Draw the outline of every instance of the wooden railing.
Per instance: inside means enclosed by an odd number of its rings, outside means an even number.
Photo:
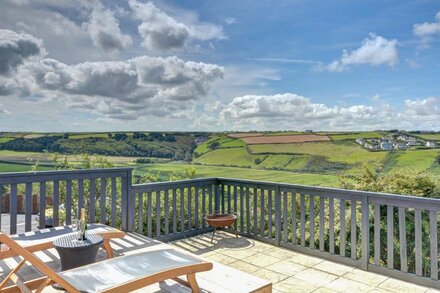
[[[0,227],[3,231],[9,225],[8,233],[13,234],[32,230],[32,218],[33,214],[32,207],[32,200],[33,194],[38,194],[39,209],[39,228],[45,228],[47,208],[52,208],[52,226],[57,226],[71,223],[73,217],[77,217],[79,208],[87,207],[90,222],[99,222],[121,227],[127,229],[128,200],[131,186],[131,168],[116,168],[114,169],[74,170],[62,171],[25,172],[15,173],[0,173],[0,193],[4,193],[9,196],[9,215],[3,223],[0,219]],[[17,199],[19,195],[24,196],[24,223],[18,223]],[[51,207],[46,206],[48,196],[53,204]],[[60,210],[60,206],[64,206],[64,210]],[[17,229],[18,225],[22,229]]]
[[[166,241],[192,236],[212,230],[206,223],[203,215],[217,211],[238,213],[238,220],[232,230],[236,230],[239,234],[275,245],[416,283],[440,288],[439,280],[438,241],[440,200],[409,196],[267,182],[222,178],[211,178],[131,185],[132,172],[131,168],[107,169],[39,172],[33,173],[0,173],[0,189],[10,196],[9,233],[17,233],[17,197],[22,193],[25,199],[24,231],[32,230],[32,193],[39,195],[40,227],[44,226],[47,197],[52,197],[54,225],[70,224],[78,209],[84,206],[88,211],[90,221],[104,223]],[[58,207],[63,203],[65,207],[65,216]],[[7,225],[0,222],[2,229]]]

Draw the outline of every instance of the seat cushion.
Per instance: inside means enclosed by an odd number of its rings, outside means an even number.
[[[161,250],[144,252],[108,259],[100,262],[59,273],[60,276],[80,291],[85,292],[98,292],[144,277],[158,273],[166,270],[194,264],[198,264],[202,262],[200,259],[180,252],[174,249],[165,249]]]

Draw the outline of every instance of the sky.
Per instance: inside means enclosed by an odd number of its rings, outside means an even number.
[[[83,131],[236,131],[259,130],[372,130],[381,129],[440,130],[440,0],[413,0],[361,1],[251,0],[188,1],[166,0],[151,1],[137,0],[2,0],[0,4],[0,131],[78,132]]]

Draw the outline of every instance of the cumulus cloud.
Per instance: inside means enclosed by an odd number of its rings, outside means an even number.
[[[200,63],[185,61],[175,56],[165,58],[157,57],[142,56],[122,61],[110,61],[86,62],[69,65],[54,59],[45,58],[41,55],[39,59],[25,62],[15,68],[14,73],[8,76],[0,77],[0,95],[12,95],[20,96],[25,99],[39,97],[65,101],[68,106],[86,111],[90,111],[109,119],[137,119],[144,114],[174,117],[182,117],[193,111],[197,100],[207,95],[212,82],[223,77],[223,68],[213,64]]]
[[[270,95],[247,95],[235,98],[229,103],[217,103],[205,108],[204,114],[200,116],[196,123],[197,127],[203,129],[228,129],[243,130],[260,129],[264,130],[279,129],[309,129],[360,130],[392,128],[398,127],[419,129],[425,126],[429,127],[440,121],[440,112],[438,108],[439,99],[429,98],[422,100],[406,100],[403,109],[394,109],[390,106],[382,103],[375,106],[366,105],[340,106],[331,106],[321,103],[317,103],[306,97],[291,93]]]
[[[120,51],[126,48],[132,44],[132,40],[130,36],[122,33],[119,26],[119,21],[115,18],[114,13],[107,9],[100,7],[93,9],[93,10],[90,16],[90,20],[87,26],[89,33],[94,45],[99,48],[105,51],[111,52],[115,52]]]
[[[167,50],[180,49],[184,47],[186,43],[192,39],[205,41],[210,40],[219,40],[225,38],[222,27],[211,24],[196,23],[186,24],[177,20],[155,6],[152,2],[142,3],[135,0],[130,0],[129,4],[137,19],[141,20],[142,22],[138,27],[138,31],[143,40],[142,45],[148,49],[155,50]]]
[[[435,22],[427,22],[415,24],[413,26],[413,33],[417,36],[423,39],[423,40],[426,44],[434,35],[439,34],[440,34],[440,12],[438,12],[435,18]]]
[[[358,65],[367,64],[375,66],[380,65],[384,65],[393,66],[397,64],[399,59],[399,56],[397,48],[397,40],[395,39],[389,40],[370,32],[370,36],[363,40],[361,47],[352,51],[344,50],[340,60],[336,60],[327,65],[319,65],[315,67],[316,70],[321,71],[326,70],[332,72],[341,72],[349,70],[352,65]]]
[[[22,33],[17,33],[10,30],[6,30],[0,29],[0,75],[8,75],[12,73],[18,66],[22,64],[28,59],[35,56],[39,56],[45,53],[41,40],[34,37],[28,34]]]

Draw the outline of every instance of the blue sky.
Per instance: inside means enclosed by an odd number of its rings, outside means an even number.
[[[289,129],[340,130],[363,130],[391,128],[440,130],[440,1],[162,1],[101,1],[8,0],[0,3],[0,128],[6,130],[60,131],[161,130],[285,130]]]

